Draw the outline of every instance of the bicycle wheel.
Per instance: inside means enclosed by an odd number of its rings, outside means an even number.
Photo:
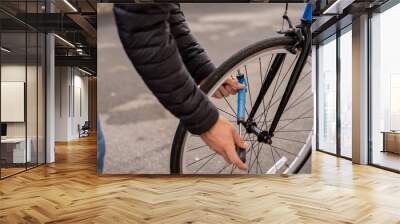
[[[258,142],[256,136],[242,131],[241,136],[249,146],[246,155],[247,171],[242,171],[232,165],[228,164],[205,144],[198,135],[193,135],[187,131],[183,125],[179,124],[175,134],[171,151],[170,170],[172,174],[271,174],[284,173],[288,174],[297,173],[311,156],[311,139],[313,124],[313,99],[311,75],[311,60],[309,56],[300,77],[275,131],[271,144]],[[279,37],[261,41],[249,46],[235,54],[222,64],[204,83],[201,88],[218,109],[221,115],[225,116],[239,129],[245,129],[237,124],[236,115],[236,95],[220,99],[211,97],[221,84],[229,77],[236,74],[238,69],[245,74],[247,85],[246,113],[250,113],[254,102],[257,97],[262,84],[267,75],[273,60],[277,54],[287,54],[267,92],[264,96],[263,101],[254,117],[257,127],[267,131],[271,123],[289,79],[293,68],[299,56],[300,51],[293,53],[287,50],[296,43],[292,37]]]

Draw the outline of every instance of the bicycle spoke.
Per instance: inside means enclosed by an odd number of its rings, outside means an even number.
[[[269,104],[270,104],[272,100],[274,97],[274,96],[281,85],[283,81],[286,77],[293,64],[294,61],[293,61],[291,66],[290,66],[288,71],[286,71],[285,75],[283,77],[280,82],[279,82],[279,78],[280,79],[283,69],[284,66],[283,66],[286,60],[286,57],[285,60],[284,60],[280,69],[280,72],[275,82],[274,88],[272,92],[272,96],[271,96]],[[277,85],[278,83],[278,81],[280,85]]]
[[[306,144],[306,142],[296,140],[285,138],[275,136],[272,138],[275,138],[289,141],[296,142],[303,144]]]
[[[228,101],[224,95],[223,97],[224,99],[226,103],[227,103],[234,114],[238,114],[236,112]],[[235,115],[235,117],[236,117],[236,116]]]
[[[295,99],[295,101],[294,99],[292,103],[291,101],[291,104],[288,104],[290,105],[286,107],[288,108],[293,105],[293,104],[297,102],[298,98],[299,99],[312,88],[311,85],[310,86],[303,90],[303,92],[300,92],[302,93],[298,95]]]
[[[237,119],[237,116],[230,113],[226,111],[219,108],[216,108],[219,110]]]
[[[211,156],[216,155],[216,153],[212,153],[204,157],[202,157],[202,158],[195,161],[187,165],[187,167],[188,167],[194,164],[207,158]]]
[[[262,168],[260,164],[259,157],[256,158],[257,162],[257,167],[259,167],[255,169],[259,169],[258,168],[260,169],[260,173],[263,174],[263,172]],[[260,153],[262,149],[263,148],[264,144],[260,144]]]
[[[293,105],[293,104],[297,102],[297,100],[298,100],[306,93],[310,90],[311,90],[312,86],[311,85],[309,86],[302,91],[291,103],[292,104],[288,104],[290,105],[285,108],[288,108]]]
[[[313,72],[311,71],[307,72],[304,76],[303,74],[303,78],[302,76],[298,81],[299,82],[303,80],[305,78]]]
[[[262,124],[261,129],[265,126],[267,125],[265,121],[266,120],[268,116],[268,112],[272,105],[271,104],[272,100],[274,99],[275,95],[280,88],[280,87],[288,74],[289,74],[289,70],[290,71],[297,60],[298,58],[297,54],[295,58],[296,59],[294,59],[283,77],[280,82],[277,88],[277,84],[281,75],[281,74],[285,60],[283,61],[280,72],[277,79],[276,80],[273,92],[268,104],[268,108],[266,114],[264,114],[264,120]]]
[[[272,150],[277,154],[279,154],[277,155],[281,158],[283,158],[277,150],[273,147],[271,146],[273,145],[269,145]],[[288,163],[287,165],[287,160],[284,164],[288,169],[289,167]]]
[[[247,67],[245,64],[245,75],[247,82],[250,101],[250,106],[253,107],[252,99],[252,95],[251,91],[250,84],[248,77]]]
[[[312,116],[308,116],[304,117],[292,118],[280,119],[280,121],[291,121],[296,120],[311,119],[315,117]],[[269,120],[266,122],[270,123],[273,121],[271,120],[273,119]],[[231,122],[236,122],[234,121],[233,121]]]
[[[273,145],[270,146],[276,149],[278,149],[292,155],[296,158],[298,157],[298,155],[294,153],[281,148]]]
[[[252,158],[253,150],[251,150],[249,160],[249,166]],[[247,173],[250,173],[250,168],[248,167]]]
[[[276,162],[275,157],[273,153],[272,149],[270,146],[272,157],[274,162],[275,172],[279,171],[278,170],[276,166]]]
[[[261,59],[260,62],[260,79],[261,83],[265,82],[263,80],[262,74]],[[263,114],[265,114],[266,106],[265,107],[265,102],[264,98],[266,97],[263,97],[262,101],[263,107],[264,111],[263,109]],[[272,56],[271,58],[271,61],[270,61],[267,69],[265,75],[266,73],[265,78],[264,80],[265,80],[268,72],[270,68],[272,60]],[[279,73],[278,80],[280,75]],[[259,122],[261,119],[258,121]]]
[[[282,97],[281,97],[275,101],[274,102],[272,105],[274,105],[279,102],[280,99],[281,101]],[[301,78],[300,79],[297,83],[298,86],[299,84],[307,75]],[[310,85],[307,89],[307,90],[310,89],[311,89],[311,87]],[[311,71],[308,73],[306,74],[311,74]]]
[[[311,94],[296,104],[286,108],[283,112],[284,113],[290,110],[291,109],[295,108],[297,106],[301,103],[307,100],[312,97],[313,97],[313,96],[312,92]]]
[[[261,58],[259,58],[260,70],[260,80],[262,84],[263,82],[262,69]],[[262,102],[264,110],[263,112],[265,112],[265,101],[263,96]],[[272,55],[271,57],[271,60],[268,66],[268,68],[266,72],[270,70],[269,69],[271,64],[272,59]]]
[[[311,129],[307,129],[309,130],[289,130],[275,131],[275,133],[280,132],[308,132],[313,130]]]
[[[260,143],[258,141],[254,141],[250,144],[252,145],[246,150],[246,153],[249,153],[250,150],[250,154],[249,163],[250,164],[252,160],[250,159],[252,159],[252,155],[254,150],[254,147],[257,147]],[[248,169],[248,174],[250,171],[250,169]]]
[[[268,71],[270,70],[272,63],[271,65],[272,61],[273,57],[274,59],[274,55],[271,55],[271,57],[269,63],[265,72],[265,76],[263,78],[262,74],[262,70],[261,65],[260,63],[260,79],[261,83],[265,83],[264,82],[267,77]],[[263,109],[264,109],[262,113],[254,118],[254,120],[257,120],[257,118],[259,118],[258,121],[255,123],[259,123],[262,118],[262,117],[265,113],[265,110],[266,112],[264,97],[262,100],[263,105]],[[279,79],[280,74],[279,72],[278,79]]]
[[[215,157],[216,153],[214,153],[212,157],[205,162],[201,167],[197,169],[194,173],[196,173],[200,170],[210,161]]]
[[[315,117],[311,116],[304,116],[306,117],[291,118],[280,119],[280,121],[286,121],[299,120],[308,119],[312,119]],[[272,122],[272,119],[271,119],[266,122],[270,123]]]
[[[224,170],[232,164],[228,164],[226,165],[222,168],[222,169],[217,172],[217,174],[219,174]]]
[[[275,100],[271,105],[271,107],[275,105],[276,103],[280,102],[281,98],[282,100],[282,95],[281,97]],[[304,76],[305,77],[300,78],[298,82],[296,83],[299,84],[307,75],[311,74],[311,71]],[[284,79],[285,78],[283,78],[281,83],[279,84],[278,89],[279,89]],[[255,119],[256,119],[262,115],[258,115]]]
[[[262,144],[259,144],[258,151],[258,152],[255,158],[254,163],[256,163],[256,174],[258,174],[259,159],[259,156],[261,152],[262,148]]]
[[[253,164],[254,166],[254,163],[258,162],[257,161],[257,157],[258,157],[257,155],[254,159]],[[259,154],[260,150],[260,145],[258,145],[257,151],[258,149],[257,154]],[[256,174],[258,174],[258,167],[256,164]],[[251,165],[251,167],[250,170],[252,167]]]
[[[243,141],[256,142],[259,140],[244,139],[243,140]]]
[[[247,154],[250,150],[250,156],[252,152],[254,148],[255,147],[256,147],[260,144],[262,144],[256,140],[253,140],[250,147],[249,147],[246,152]]]
[[[261,79],[263,81],[266,77],[268,73],[268,72],[271,67],[272,62],[275,57],[274,58],[275,54],[272,54],[266,70],[265,73],[264,77]]]
[[[230,173],[231,174],[233,174],[234,168],[235,170],[235,165],[232,165],[232,167]]]
[[[280,68],[279,74],[275,82],[275,84],[272,94],[268,103],[267,110],[266,108],[266,113],[264,115],[264,120],[262,124],[261,129],[262,129],[265,124],[265,121],[267,118],[271,103],[271,102],[275,95],[277,91],[276,89],[276,85],[279,80],[280,77],[282,73],[284,62],[285,64],[286,58],[287,57],[285,57]],[[285,77],[281,80],[283,81]],[[264,110],[265,112],[265,107]]]
[[[185,151],[188,152],[193,151],[207,146],[209,145],[203,145],[198,147],[196,147]]]
[[[255,159],[254,159],[252,164],[251,165],[249,169],[251,170],[253,166],[256,161],[257,157],[258,158],[260,151],[260,143],[258,149],[256,156],[255,154]]]
[[[314,118],[312,116],[310,117],[300,117],[303,116],[309,112],[311,110],[313,110],[313,108],[312,108],[308,110],[299,115],[298,117],[290,120],[290,122],[289,122],[275,131],[275,132],[278,131],[282,130],[283,129],[296,121],[299,120],[310,118]],[[283,120],[281,119],[280,121],[284,121],[284,118]]]
[[[252,155],[254,150],[253,150],[255,145],[259,144],[261,144],[257,141],[254,142],[253,141],[251,147],[247,150],[247,154],[249,150],[250,152],[249,165],[251,163]],[[251,168],[248,168],[248,173],[250,173]]]

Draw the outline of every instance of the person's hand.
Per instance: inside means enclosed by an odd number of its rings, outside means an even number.
[[[229,77],[218,89],[213,95],[213,97],[219,99],[224,97],[228,97],[230,95],[234,95],[241,89],[245,88],[245,85],[239,83],[237,79],[233,77]]]
[[[235,128],[227,119],[222,116],[219,116],[218,120],[211,129],[204,133],[200,135],[203,141],[213,150],[224,158],[227,163],[236,165],[239,168],[243,170],[247,169],[247,165],[241,161],[239,157],[236,152],[236,145],[245,150],[247,148],[245,142],[241,139],[239,134]]]

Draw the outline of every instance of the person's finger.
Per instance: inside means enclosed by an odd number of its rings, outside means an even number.
[[[214,94],[213,96],[216,98],[220,99],[221,97],[222,99],[222,95],[218,89]]]
[[[231,164],[231,162],[227,156],[225,151],[222,147],[222,149],[216,145],[211,143],[208,144],[210,145],[208,145],[211,150],[212,150],[222,157],[223,157],[223,158],[227,163]]]
[[[233,130],[233,136],[235,144],[235,145],[239,146],[242,150],[245,150],[247,147],[246,143],[244,143],[246,142],[242,140],[238,132],[234,129]]]
[[[227,155],[224,149],[223,148],[221,149],[217,149],[217,147],[210,147],[210,149],[211,149],[217,153],[219,155],[229,164],[231,164],[232,163],[227,156]]]
[[[226,153],[230,161],[240,169],[245,170],[247,169],[247,165],[241,161],[239,157],[236,152],[234,144],[233,144],[226,148]]]
[[[222,151],[221,155],[224,159],[226,162],[226,163],[231,164],[233,163],[229,160],[229,159],[226,153],[226,151]]]
[[[246,88],[246,85],[242,84],[243,83],[238,83],[236,88],[239,90],[242,89]]]
[[[226,90],[231,94],[229,95],[233,95],[236,94],[237,90],[233,88],[233,87],[229,85],[226,85],[224,86]]]
[[[241,83],[236,79],[228,79],[227,82],[229,85],[237,91],[246,87],[245,85]]]
[[[225,82],[226,85],[229,86],[234,89],[237,90],[238,84],[239,83],[236,79],[230,78],[228,78]]]
[[[224,86],[221,86],[219,89],[220,93],[224,96],[226,97],[230,95],[228,91],[226,90]]]

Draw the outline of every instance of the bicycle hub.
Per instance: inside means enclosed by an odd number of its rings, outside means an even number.
[[[243,124],[245,128],[247,133],[256,135],[257,137],[257,141],[262,142],[268,144],[272,144],[272,139],[270,138],[274,137],[267,132],[269,131],[264,131],[258,128],[255,122],[239,122]]]

